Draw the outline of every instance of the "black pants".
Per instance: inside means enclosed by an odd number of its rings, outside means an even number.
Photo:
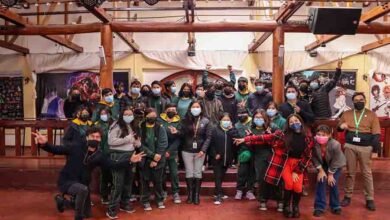
[[[69,188],[66,193],[75,197],[75,216],[78,217],[90,217],[91,215],[91,205],[90,194],[89,190],[87,186],[80,183],[73,183]]]
[[[249,191],[255,192],[252,190],[254,190],[255,176],[254,159],[252,157],[251,160],[247,162],[243,163],[240,163],[238,167],[238,171],[237,175],[238,175],[237,181],[237,185],[236,189],[242,191],[243,191],[246,189]]]
[[[218,161],[214,160],[213,161],[213,167],[215,182],[215,195],[223,195],[222,183],[228,168],[228,166],[224,166],[223,161],[219,160]]]
[[[145,166],[140,170],[141,178],[141,203],[145,204],[150,202],[150,197],[151,193],[150,186],[150,181],[154,182],[153,183],[156,201],[159,202],[163,202],[164,198],[163,195],[163,175],[165,168],[166,167],[158,168],[160,169],[151,168],[147,166]]]

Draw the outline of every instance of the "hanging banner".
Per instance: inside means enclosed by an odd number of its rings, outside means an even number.
[[[390,80],[389,75],[383,74],[384,73],[375,72],[370,79],[370,109],[377,114],[378,117],[390,117]]]

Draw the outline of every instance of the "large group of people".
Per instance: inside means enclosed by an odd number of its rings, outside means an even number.
[[[115,90],[106,87],[101,90],[101,101],[92,105],[80,99],[80,91],[73,87],[65,104],[65,114],[73,119],[64,136],[63,146],[51,146],[44,135],[34,133],[37,142],[43,150],[56,154],[67,155],[66,165],[61,172],[59,182],[60,192],[74,197],[75,220],[91,217],[90,184],[92,170],[97,166],[101,167],[100,186],[101,203],[107,205],[107,218],[116,219],[118,210],[130,213],[135,212],[130,202],[137,200],[137,194],[145,211],[152,211],[151,193],[154,192],[154,201],[158,209],[164,209],[168,191],[166,182],[170,181],[173,203],[181,204],[178,170],[184,167],[187,192],[186,203],[199,205],[202,174],[206,166],[214,171],[215,187],[214,204],[220,205],[226,197],[223,191],[222,183],[228,168],[237,167],[237,185],[235,199],[259,200],[259,210],[267,210],[267,200],[276,200],[278,212],[282,212],[285,217],[300,217],[299,206],[307,173],[307,166],[314,166],[318,171],[313,216],[322,216],[326,209],[326,189],[330,189],[330,209],[333,214],[341,214],[341,206],[348,206],[351,202],[357,162],[362,166],[367,209],[375,211],[373,183],[371,171],[371,154],[378,149],[380,129],[378,119],[374,113],[364,107],[366,99],[364,93],[357,93],[353,96],[354,108],[341,115],[339,130],[346,130],[345,153],[339,142],[333,138],[333,130],[327,125],[312,126],[315,118],[330,118],[330,106],[327,93],[333,88],[341,73],[340,61],[335,78],[324,84],[320,84],[317,79],[306,83],[305,92],[293,85],[285,86],[286,102],[279,105],[273,101],[271,92],[265,87],[266,82],[258,79],[254,82],[256,91],[250,92],[247,78],[239,76],[238,81],[230,66],[230,81],[208,82],[209,64],[204,72],[202,82],[193,89],[193,85],[185,82],[178,91],[175,81],[160,82],[156,81],[147,86],[136,80],[132,81],[128,93],[121,82],[115,86]],[[338,182],[343,166],[347,166],[345,193],[343,200],[339,200]],[[56,196],[57,208],[63,212],[65,204],[63,197]],[[152,181],[154,190],[149,186]]]

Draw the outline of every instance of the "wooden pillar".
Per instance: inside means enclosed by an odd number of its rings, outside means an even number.
[[[105,62],[104,64],[103,59],[100,65],[100,87],[103,88],[113,88],[113,33],[109,24],[103,24],[101,28],[101,45],[103,46],[105,55]]]
[[[278,27],[274,30],[273,35],[273,53],[272,51],[273,61],[272,85],[272,92],[274,101],[278,104],[282,103],[284,100],[284,32],[282,28],[283,27]]]

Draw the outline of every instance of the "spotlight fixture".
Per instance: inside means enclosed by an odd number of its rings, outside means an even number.
[[[80,0],[81,4],[87,7],[98,7],[103,4],[105,0]]]
[[[160,1],[158,0],[144,0],[145,3],[151,6],[156,4]]]
[[[17,0],[0,0],[0,3],[6,7],[9,8],[15,6],[17,4]]]
[[[189,43],[189,45],[187,51],[187,55],[190,57],[196,56],[195,43]]]

